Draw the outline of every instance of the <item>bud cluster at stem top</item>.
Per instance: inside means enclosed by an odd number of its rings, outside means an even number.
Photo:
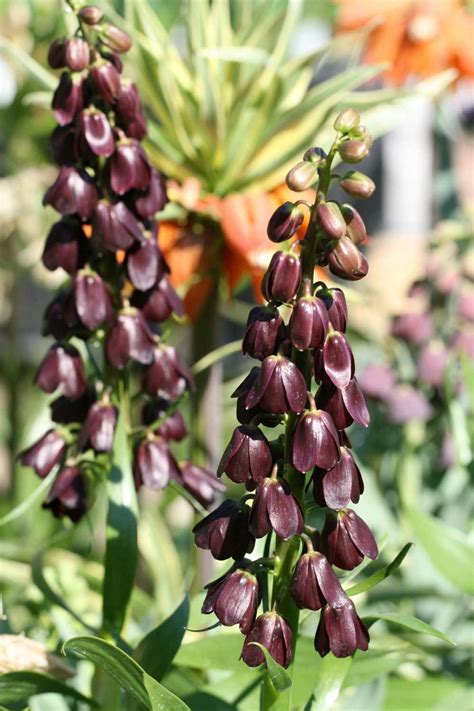
[[[291,239],[302,226],[305,207],[310,209],[309,223],[304,239],[274,254],[260,285],[266,304],[251,309],[243,341],[243,352],[258,361],[233,395],[237,401],[238,424],[224,452],[217,473],[245,486],[248,493],[238,502],[228,499],[194,527],[196,544],[220,560],[235,559],[228,573],[210,586],[202,610],[206,613],[214,612],[223,625],[239,624],[246,637],[241,658],[252,667],[264,662],[264,655],[256,643],[263,645],[280,665],[288,666],[292,659],[299,608],[322,611],[315,639],[316,651],[343,657],[368,647],[369,633],[342,587],[334,569],[352,570],[366,557],[377,558],[377,545],[367,524],[351,509],[365,488],[346,430],[354,421],[368,427],[370,417],[355,374],[355,361],[347,335],[348,312],[343,290],[315,280],[315,267],[327,266],[334,275],[353,282],[367,274],[367,261],[359,248],[367,236],[363,220],[353,206],[328,199],[331,182],[336,179],[349,194],[367,198],[374,187],[369,178],[353,171],[340,177],[330,173],[336,153],[351,163],[366,156],[372,142],[357,113],[349,108],[335,119],[336,139],[329,151],[311,147],[286,177],[288,186],[297,192],[315,187],[314,204],[285,202],[270,218],[267,236],[278,244]],[[318,506],[324,510],[324,524],[319,531],[310,526],[310,511]],[[247,558],[259,538],[266,538],[265,557],[252,561]],[[284,431],[269,437],[279,425],[284,425]],[[236,594],[241,584],[246,593]],[[256,614],[261,601],[264,612]],[[304,498],[309,488],[312,500]]]

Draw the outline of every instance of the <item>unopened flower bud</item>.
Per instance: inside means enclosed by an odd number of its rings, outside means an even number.
[[[63,126],[70,123],[78,112],[81,111],[84,105],[84,78],[80,75],[73,76],[68,72],[62,72],[59,84],[53,95],[52,106],[54,115],[59,125]]]
[[[285,540],[294,535],[302,532],[304,527],[304,520],[302,511],[299,503],[292,493],[286,480],[280,480],[266,477],[258,486],[252,506],[249,525],[251,533],[257,538],[262,538],[273,530],[281,538]]]
[[[324,165],[327,158],[327,154],[322,148],[318,147],[310,147],[305,153],[302,160],[310,162],[318,166]]]
[[[292,658],[292,635],[290,626],[283,617],[273,611],[261,614],[256,620],[252,629],[245,640],[241,656],[243,660],[248,666],[253,667],[259,666],[265,662],[265,658],[261,649],[251,642],[259,643],[266,648],[273,659],[281,666],[285,668],[289,666]]]
[[[66,446],[64,439],[59,433],[52,429],[50,429],[36,442],[27,449],[20,453],[20,463],[24,466],[33,468],[35,472],[40,478],[44,478],[48,475],[55,465],[60,462],[65,450]]]
[[[342,658],[350,656],[358,649],[364,651],[368,650],[369,636],[367,628],[358,616],[353,602],[347,597],[342,605],[332,607],[328,605],[322,611],[314,642],[315,650],[323,657],[331,651],[335,657]]]
[[[120,54],[129,51],[132,45],[132,41],[128,34],[113,24],[107,24],[100,34],[101,41],[111,50]]]
[[[319,298],[312,296],[304,296],[296,301],[290,319],[288,328],[290,341],[293,346],[299,350],[313,349],[321,346],[324,340],[329,324],[327,310],[324,304]]]
[[[368,150],[370,150],[373,144],[373,140],[372,136],[366,127],[362,125],[360,125],[351,131],[351,138],[356,140],[361,141],[365,144]]]
[[[245,483],[248,488],[254,488],[259,481],[270,475],[273,463],[272,454],[266,437],[258,428],[241,425],[235,429],[232,437],[223,454],[217,470],[217,476],[221,476],[224,472],[233,481],[237,483]]]
[[[196,545],[200,548],[210,551],[213,557],[218,560],[224,560],[230,558],[237,560],[241,559],[254,548],[255,540],[253,536],[249,531],[249,520],[250,508],[245,505],[239,505],[236,501],[227,499],[216,509],[194,526],[193,531]]]
[[[375,190],[375,184],[369,177],[357,171],[349,171],[339,180],[339,184],[345,191],[345,192],[354,197],[359,198],[366,199],[371,197]]]
[[[351,570],[361,563],[365,555],[372,560],[378,557],[378,548],[372,533],[366,523],[351,509],[346,509],[335,513],[331,512],[327,514],[325,524],[321,534],[321,548],[327,557],[330,563],[344,570]]]
[[[339,153],[343,161],[347,163],[357,163],[365,159],[369,155],[369,150],[366,144],[361,141],[352,139],[343,143],[339,148]]]
[[[268,224],[267,231],[268,238],[273,242],[278,243],[288,240],[295,234],[303,222],[304,216],[298,206],[289,201],[284,203],[278,208],[274,212]]]
[[[340,133],[348,133],[357,127],[360,123],[360,116],[357,111],[351,108],[347,108],[340,113],[335,120],[333,125],[335,130]]]
[[[262,281],[261,290],[264,297],[268,302],[283,303],[291,301],[295,296],[301,284],[301,265],[299,259],[294,255],[288,252],[277,251],[273,256]]]
[[[347,234],[354,243],[355,245],[359,245],[365,241],[367,236],[365,224],[357,210],[352,206],[348,204],[344,204],[341,206],[341,210],[346,226],[346,230]]]
[[[50,46],[47,59],[49,66],[53,69],[58,69],[62,68],[66,65],[65,52],[65,38],[55,39]]]
[[[286,177],[286,185],[292,190],[296,192],[301,192],[306,190],[312,186],[316,181],[318,177],[317,167],[311,162],[303,160],[295,165],[288,173]]]
[[[333,274],[343,279],[351,281],[356,281],[366,276],[368,272],[368,263],[364,255],[358,249],[349,237],[345,236],[336,242],[327,256],[330,270]]]
[[[81,8],[78,13],[79,18],[88,25],[91,26],[98,24],[101,20],[103,16],[102,12],[97,6],[90,5]]]
[[[315,551],[310,551],[300,557],[295,569],[291,586],[291,595],[300,609],[319,610],[327,601],[332,607],[345,602],[346,596],[331,566],[324,555]]]
[[[42,507],[42,508],[51,510],[53,514],[56,518],[62,518],[66,516],[74,522],[78,522],[83,517],[87,510],[87,484],[85,476],[77,466],[65,466],[61,470],[53,484]]]
[[[242,345],[243,353],[257,359],[262,360],[266,357],[275,353],[285,336],[285,330],[283,321],[276,307],[269,305],[267,306],[256,306],[250,311],[247,322],[247,326]]]
[[[144,380],[144,388],[149,395],[161,397],[170,400],[175,400],[180,397],[187,387],[192,387],[193,383],[193,379],[189,370],[184,366],[178,353],[174,347],[163,344],[160,344],[154,351],[152,363],[146,372]]]
[[[213,612],[221,623],[226,626],[239,625],[240,631],[244,634],[248,634],[254,625],[256,613],[260,600],[259,584],[256,577],[249,572],[239,568],[229,573],[207,586],[207,593],[202,606],[202,614],[209,614]]]
[[[315,470],[313,480],[313,495],[316,502],[321,506],[339,510],[345,508],[350,502],[357,503],[364,490],[364,485],[360,471],[349,449],[345,447],[341,447],[340,452],[340,458],[333,468],[325,472]]]
[[[73,37],[66,40],[64,52],[65,54],[65,60],[68,67],[75,72],[79,72],[83,70],[88,66],[90,59],[90,52],[88,43],[80,37]]]
[[[120,94],[121,88],[120,75],[113,63],[99,59],[91,68],[90,73],[91,79],[95,89],[102,97],[106,102],[110,104],[114,102]]]
[[[347,327],[348,313],[346,300],[343,291],[338,288],[332,288],[324,292],[318,292],[317,297],[322,300],[326,307],[329,320],[333,327],[336,331],[345,332]]]
[[[248,392],[245,401],[245,408],[250,409],[258,405],[265,410],[274,414],[292,411],[299,414],[304,408],[307,395],[306,381],[303,375],[294,363],[280,355],[266,357],[263,361],[261,370],[256,380]]]
[[[330,201],[319,203],[316,208],[316,217],[318,225],[329,239],[334,240],[340,239],[346,233],[346,225],[338,203]]]

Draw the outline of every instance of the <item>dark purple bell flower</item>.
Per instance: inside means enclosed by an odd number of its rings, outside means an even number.
[[[367,628],[358,616],[353,602],[347,597],[343,604],[335,607],[327,606],[322,610],[319,624],[316,633],[314,645],[317,652],[323,657],[331,651],[334,656],[340,658],[351,656],[358,649],[366,652],[370,640]]]
[[[96,156],[111,156],[115,148],[115,143],[112,129],[107,117],[103,112],[93,108],[89,108],[81,111],[77,120],[77,153],[81,155],[88,152]]]
[[[346,232],[354,244],[358,245],[366,241],[367,234],[365,225],[358,211],[350,204],[343,204],[341,207],[341,211],[346,224]]]
[[[359,383],[362,390],[365,395],[376,400],[385,401],[389,398],[395,386],[396,382],[395,374],[388,363],[374,363],[367,366],[362,372],[359,378]]]
[[[150,176],[148,188],[144,193],[138,190],[134,190],[128,197],[129,204],[134,211],[140,218],[144,220],[153,218],[156,213],[161,211],[168,201],[166,190],[166,185],[163,177],[156,170],[152,168],[150,172]]]
[[[336,331],[330,331],[326,336],[322,350],[322,359],[325,372],[334,385],[339,388],[343,388],[347,386],[353,377],[355,368],[354,359],[351,348],[344,334]]]
[[[304,296],[296,301],[289,322],[289,338],[292,345],[299,350],[319,348],[322,344],[326,335],[329,323],[326,307],[320,299],[313,296]]]
[[[316,220],[318,225],[326,237],[331,240],[338,240],[343,237],[346,232],[346,225],[338,203],[331,201],[327,202],[320,202],[316,208]]]
[[[241,425],[235,429],[232,437],[223,454],[217,472],[217,476],[221,476],[224,472],[233,481],[237,483],[244,483],[254,488],[259,481],[270,475],[273,463],[272,453],[265,435],[256,427]]]
[[[261,290],[264,297],[267,301],[277,303],[286,303],[291,301],[295,296],[300,286],[302,277],[300,260],[290,252],[276,251],[273,256],[262,281]]]
[[[142,409],[141,418],[144,425],[150,426],[157,420],[162,420],[161,424],[154,430],[155,434],[159,435],[167,440],[181,441],[187,434],[185,423],[182,415],[180,411],[176,409],[171,415],[166,416],[171,401],[163,399],[158,399],[151,402],[146,402]]]
[[[47,393],[53,393],[56,389],[61,388],[63,394],[70,399],[77,399],[85,392],[86,386],[86,377],[82,360],[77,349],[70,345],[66,345],[54,344],[49,350],[43,359],[38,369],[35,380],[41,389]]]
[[[128,137],[133,138],[140,141],[147,135],[147,125],[145,115],[141,109],[136,115],[133,121],[132,121],[127,124],[122,124],[122,127]]]
[[[280,243],[289,239],[295,234],[303,222],[304,216],[298,206],[291,202],[285,202],[275,210],[269,221],[267,229],[267,236],[273,242]]]
[[[111,451],[113,446],[115,428],[117,417],[117,410],[113,405],[101,402],[97,402],[91,406],[79,437],[79,445],[82,449],[88,444],[98,453]]]
[[[72,275],[84,266],[88,255],[88,241],[84,234],[81,223],[76,219],[63,218],[52,226],[47,238],[42,255],[42,261],[44,265],[48,270],[53,271],[59,267],[65,270],[68,274]]]
[[[115,253],[118,250],[128,250],[136,240],[141,241],[143,238],[142,230],[136,218],[122,201],[112,204],[105,200],[102,200],[98,202],[94,215],[94,237],[99,237],[102,241],[104,248]]]
[[[331,273],[343,279],[351,281],[356,281],[366,276],[368,272],[368,263],[365,257],[359,250],[349,237],[344,236],[337,241],[329,252],[327,258]]]
[[[129,80],[123,79],[121,81],[120,92],[116,101],[114,109],[117,120],[120,125],[124,124],[126,125],[134,121],[136,114],[140,112],[142,108],[138,90],[135,84]]]
[[[53,422],[63,424],[79,423],[84,421],[90,408],[95,401],[96,397],[94,388],[88,388],[82,396],[74,400],[61,396],[53,401],[50,406],[50,415]]]
[[[77,113],[81,111],[85,103],[84,90],[84,78],[80,75],[71,76],[70,72],[63,72],[58,86],[54,93],[52,103],[53,112],[57,122],[61,126],[71,123]]]
[[[147,321],[158,324],[163,322],[169,318],[173,313],[178,317],[184,316],[184,308],[181,300],[171,284],[167,276],[165,274],[154,288],[145,293],[137,290],[133,293],[131,301],[132,305],[141,309],[143,315]]]
[[[81,471],[78,466],[66,466],[62,468],[54,482],[42,507],[51,510],[53,514],[56,518],[62,518],[66,516],[76,523],[83,517],[87,510],[87,484],[85,476]]]
[[[366,523],[351,509],[346,509],[336,513],[331,512],[327,514],[325,524],[321,534],[321,549],[325,554],[331,564],[345,570],[351,570],[361,563],[365,555],[372,560],[378,557],[378,548],[372,533]]]
[[[325,294],[318,293],[318,297],[324,301],[327,311],[329,320],[335,330],[340,332],[345,333],[347,327],[348,315],[348,311],[345,296],[342,290],[338,288],[331,288]]]
[[[92,332],[105,322],[110,320],[112,313],[112,306],[111,299],[105,284],[101,277],[96,273],[89,270],[84,270],[77,273],[74,279],[73,285],[73,289],[75,305],[78,315],[82,323]]]
[[[121,196],[132,189],[142,190],[146,190],[150,182],[150,167],[146,155],[138,141],[132,139],[124,138],[117,143],[115,151],[110,159],[109,165],[110,177],[110,184],[113,191]]]
[[[47,59],[49,66],[53,69],[59,69],[64,67],[66,63],[65,56],[65,38],[56,38],[49,47]]]
[[[100,59],[93,64],[90,70],[90,76],[95,90],[108,104],[113,104],[120,94],[121,86],[120,76],[119,72],[112,62]]]
[[[207,469],[190,462],[184,462],[179,464],[180,476],[177,480],[203,507],[208,508],[214,504],[216,499],[216,494],[221,494],[226,490],[226,486],[220,481],[216,477],[214,473]]]
[[[249,519],[250,509],[245,504],[241,505],[236,501],[227,499],[216,509],[194,526],[193,531],[197,547],[211,551],[212,556],[219,561],[231,558],[239,560],[254,549],[255,540],[249,529]]]
[[[80,37],[72,37],[67,39],[64,45],[64,56],[67,66],[74,72],[80,72],[87,68],[90,60],[90,52],[88,43]]]
[[[56,180],[53,184],[47,191],[43,199],[43,205],[50,205],[63,215],[70,215],[77,214],[83,220],[88,220],[92,215],[95,209],[97,202],[97,190],[94,182],[88,174],[82,169],[78,170],[71,166],[62,166]]]
[[[315,551],[309,551],[300,557],[295,569],[291,586],[291,595],[300,609],[319,610],[327,602],[333,607],[344,603],[346,596],[334,571],[324,555]]]
[[[238,623],[240,630],[244,635],[248,634],[254,625],[257,609],[260,603],[260,592],[257,578],[251,573],[238,567],[207,586],[207,592],[201,610],[204,615],[214,613],[223,626],[232,626]]]
[[[126,263],[128,275],[130,280],[136,289],[144,292],[156,286],[163,276],[165,272],[169,270],[155,239],[151,237],[134,244],[127,253]]]
[[[285,336],[285,331],[283,321],[276,307],[270,306],[257,306],[251,309],[247,321],[246,331],[243,339],[242,348],[243,353],[257,359],[262,360],[266,357],[275,353]]]
[[[258,424],[263,424],[268,427],[274,427],[280,423],[281,419],[281,415],[273,415],[265,411],[258,405],[252,408],[246,408],[245,403],[248,394],[250,390],[256,382],[260,374],[261,368],[255,365],[231,396],[237,398],[236,409],[236,415],[237,419],[240,423],[245,425]]]
[[[55,465],[59,463],[65,451],[66,444],[62,436],[53,429],[49,429],[41,438],[28,448],[22,451],[20,455],[21,465],[33,468],[35,472],[40,478],[44,478],[48,475]]]
[[[280,538],[287,539],[294,535],[303,531],[304,525],[304,519],[299,503],[292,493],[286,480],[279,480],[275,478],[266,478],[259,483],[252,506],[250,517],[250,531],[257,538],[262,538],[273,530]]]
[[[179,480],[180,472],[177,464],[171,452],[165,439],[158,437],[150,436],[140,443],[135,454],[134,467],[134,474],[135,482],[137,487],[144,485],[149,488],[157,491],[163,489],[169,483],[170,479]]]
[[[429,420],[433,413],[432,407],[422,391],[416,389],[410,385],[406,384],[396,385],[387,401],[388,409],[388,418],[393,422],[399,424],[415,420],[424,421]]]
[[[326,411],[331,415],[337,430],[342,430],[351,425],[354,420],[363,426],[367,427],[370,422],[370,415],[366,405],[365,400],[356,378],[353,378],[345,388],[339,389],[331,383],[322,383],[319,388],[316,395],[316,403],[318,407]]]
[[[130,308],[118,313],[107,336],[106,345],[106,356],[108,361],[113,367],[123,369],[130,359],[146,365],[153,362],[155,342],[153,335],[149,330],[143,317],[138,310]]]
[[[146,372],[144,382],[144,388],[149,395],[161,397],[166,399],[175,400],[180,397],[187,387],[192,387],[193,383],[193,379],[191,373],[183,364],[176,348],[161,343],[154,351],[154,360]]]
[[[274,414],[292,411],[299,414],[304,408],[307,396],[307,388],[305,379],[301,372],[294,363],[279,355],[267,357],[263,360],[261,370],[255,382],[247,393],[244,407],[251,409],[258,405],[265,410]]]
[[[298,420],[293,436],[291,448],[291,462],[296,469],[304,474],[316,466],[323,469],[331,469],[339,459],[339,438],[332,417],[328,412],[312,407],[311,410],[304,411]]]
[[[50,144],[53,156],[54,162],[59,165],[74,165],[78,160],[78,154],[76,150],[76,130],[73,123],[62,126],[56,126],[51,135],[50,140]]]
[[[120,57],[117,53],[111,51],[104,48],[101,52],[102,57],[113,65],[119,74],[121,74],[123,70],[123,63]]]
[[[429,313],[409,312],[395,317],[392,324],[392,335],[414,345],[421,345],[430,339],[434,333],[432,318]]]
[[[263,653],[259,647],[251,643],[254,642],[260,644],[266,648],[273,659],[282,667],[287,668],[291,662],[292,656],[292,634],[290,626],[282,616],[273,611],[264,613],[258,616],[251,630],[245,640],[241,656],[244,662],[251,667],[255,667],[265,663],[265,658]]]
[[[42,336],[52,335],[56,340],[62,340],[67,339],[73,335],[82,338],[87,338],[90,333],[80,320],[75,305],[72,289],[60,290],[46,308],[43,318]]]
[[[315,470],[313,478],[313,494],[315,502],[321,506],[337,510],[345,508],[350,502],[357,503],[364,490],[364,485],[360,471],[350,451],[345,447],[341,447],[339,460],[331,470],[327,471],[321,471]]]
[[[443,385],[444,375],[449,356],[448,352],[442,342],[437,342],[433,341],[425,345],[418,356],[417,369],[418,378],[424,383],[430,385],[434,388],[440,389]]]

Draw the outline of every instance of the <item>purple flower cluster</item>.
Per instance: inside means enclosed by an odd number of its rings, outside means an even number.
[[[267,304],[250,310],[242,351],[259,361],[235,391],[238,424],[218,466],[218,477],[225,473],[233,482],[244,484],[248,493],[239,501],[227,500],[194,527],[196,546],[209,550],[216,560],[235,559],[229,572],[209,586],[202,610],[205,614],[214,612],[223,625],[239,624],[245,639],[241,657],[250,667],[263,663],[262,644],[280,665],[288,666],[293,655],[294,629],[280,609],[288,607],[288,595],[294,607],[322,611],[314,645],[322,656],[330,651],[340,658],[368,648],[369,635],[351,600],[346,595],[332,566],[351,571],[366,556],[373,559],[379,554],[371,530],[348,505],[357,502],[365,487],[345,430],[355,421],[366,427],[370,418],[355,373],[355,361],[346,333],[348,314],[344,293],[339,287],[328,288],[323,282],[313,283],[315,265],[328,265],[332,272],[351,281],[362,277],[368,271],[365,258],[357,247],[366,235],[362,219],[352,206],[326,201],[332,157],[347,142],[370,147],[370,138],[352,109],[341,114],[335,125],[338,136],[329,154],[312,148],[287,176],[288,185],[299,192],[320,181],[304,241],[274,254],[262,281],[262,293]],[[268,236],[275,242],[289,241],[303,221],[298,204],[286,203],[276,210],[268,225]],[[288,564],[291,579],[280,585],[280,543],[297,537],[303,540],[307,551]],[[358,172],[346,192],[367,198],[374,184]],[[275,542],[277,557],[248,560],[257,539],[266,537],[268,553]],[[308,525],[308,510],[318,505],[325,511],[325,522],[320,532]],[[274,566],[271,610],[265,603],[262,615],[256,613],[268,584],[268,568]],[[267,429],[285,424],[285,433],[270,441]],[[305,501],[304,493],[312,482],[313,500]],[[365,184],[366,194],[359,192]]]
[[[168,443],[185,438],[186,428],[175,403],[193,382],[176,349],[166,344],[160,334],[161,324],[173,315],[183,315],[183,307],[168,278],[169,270],[158,244],[158,224],[154,218],[167,202],[164,179],[152,166],[140,142],[146,134],[146,121],[136,86],[122,76],[122,62],[119,55],[129,49],[132,41],[118,28],[103,21],[101,10],[91,5],[77,11],[78,31],[74,37],[54,41],[48,54],[50,67],[63,70],[51,104],[58,124],[51,137],[52,151],[60,172],[44,198],[44,204],[52,206],[60,215],[46,239],[42,260],[48,270],[63,269],[69,278],[45,310],[43,333],[56,339],[39,366],[35,381],[44,392],[59,395],[51,404],[51,417],[56,426],[21,455],[21,461],[43,478],[58,464],[60,470],[44,505],[56,515],[78,520],[87,509],[87,482],[92,459],[106,469],[108,460],[103,457],[112,451],[119,404],[119,386],[130,373],[139,385],[138,398],[134,398],[134,415],[141,419],[134,442],[134,472],[136,485],[161,490],[172,478],[205,505],[210,505],[223,486],[212,474],[187,462],[177,464]],[[86,348],[91,356],[88,367],[82,359]]]

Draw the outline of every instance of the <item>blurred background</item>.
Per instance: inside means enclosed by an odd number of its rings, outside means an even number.
[[[136,44],[125,67],[142,94],[150,125],[147,144],[153,163],[166,175],[171,201],[161,219],[159,240],[172,270],[172,281],[186,302],[187,320],[171,326],[170,338],[194,370],[198,387],[186,409],[193,458],[214,469],[235,425],[234,402],[228,397],[250,366],[239,352],[248,309],[259,298],[255,287],[271,255],[265,224],[275,208],[288,197],[282,178],[309,145],[326,145],[339,107],[354,105],[377,140],[364,169],[378,185],[374,198],[358,207],[368,227],[369,277],[347,289],[356,358],[373,420],[367,432],[354,425],[351,433],[367,489],[357,509],[375,530],[387,562],[409,540],[415,544],[396,576],[365,596],[364,611],[401,609],[445,632],[458,646],[376,624],[372,649],[347,677],[336,708],[377,711],[442,711],[456,704],[459,710],[473,708],[470,688],[474,631],[470,601],[474,586],[472,510],[474,367],[474,250],[472,217],[474,204],[474,20],[469,3],[439,0],[430,2],[350,0],[232,0],[231,23],[240,29],[231,48],[217,1],[211,4],[207,35],[202,9],[208,0],[128,2],[97,2],[117,25],[124,21]],[[7,515],[35,490],[34,475],[19,465],[15,455],[44,431],[48,423],[47,399],[31,382],[48,343],[41,335],[42,314],[61,278],[42,267],[41,253],[54,213],[40,203],[55,174],[48,143],[54,122],[49,106],[57,79],[45,62],[50,41],[63,34],[69,18],[58,0],[0,0],[0,82],[0,329],[1,359],[0,488],[1,493],[0,584],[5,615],[2,632],[25,633],[53,650],[82,627],[70,610],[92,625],[99,608],[101,539],[93,524],[100,517],[101,500],[77,529],[52,520],[36,500],[13,518]],[[140,533],[142,568],[132,607],[130,634],[138,638],[175,608],[185,588],[199,589],[216,571],[193,551],[189,533],[195,515],[187,502],[169,491],[144,499]],[[232,705],[243,672],[220,669],[210,674],[183,655],[175,663],[187,672],[192,708],[255,708],[255,699]],[[180,61],[193,67],[194,84],[184,90],[180,84]],[[205,627],[196,596],[190,627]],[[225,87],[234,97],[232,113],[225,110]],[[220,68],[228,61],[233,68],[223,79]],[[199,706],[203,683],[207,696]]]

